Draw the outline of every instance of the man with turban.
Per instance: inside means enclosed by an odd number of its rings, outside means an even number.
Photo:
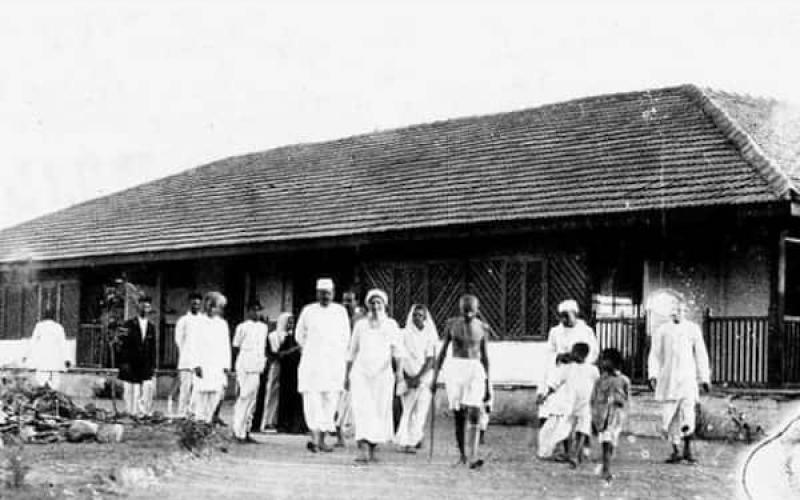
[[[333,302],[334,292],[334,282],[330,279],[324,278],[317,281],[317,301],[304,307],[298,319],[295,332],[296,340],[303,350],[298,368],[298,390],[303,396],[304,411],[306,422],[311,434],[311,440],[307,446],[310,452],[329,452],[334,450],[325,444],[325,434],[335,432],[334,416],[339,398],[344,386],[347,351],[350,335],[350,321],[346,309],[341,305]]]

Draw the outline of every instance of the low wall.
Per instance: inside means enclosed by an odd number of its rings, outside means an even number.
[[[30,338],[25,339],[7,340],[0,340],[0,366],[10,364],[18,364],[26,354]],[[68,358],[73,365],[75,364],[76,346],[76,339],[67,339]]]

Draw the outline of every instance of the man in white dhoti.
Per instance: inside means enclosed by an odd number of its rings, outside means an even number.
[[[355,325],[349,348],[345,388],[350,390],[353,418],[357,443],[361,453],[356,459],[356,463],[367,463],[375,460],[375,449],[378,444],[391,441],[394,433],[392,407],[395,383],[402,379],[401,365],[403,356],[402,341],[397,323],[386,315],[387,294],[381,290],[375,289],[367,293],[366,301],[369,312],[368,317]],[[393,371],[393,359],[397,361],[397,369]]]
[[[266,366],[266,346],[268,331],[267,325],[258,319],[263,306],[259,302],[254,301],[249,304],[247,309],[248,319],[237,326],[232,344],[234,348],[238,350],[235,366],[238,388],[238,397],[234,406],[233,423],[233,434],[238,441],[252,443],[257,442],[250,436],[251,420],[255,407],[261,374]]]
[[[403,411],[398,430],[395,436],[395,442],[407,453],[414,453],[421,443],[424,436],[424,429],[431,401],[431,385],[438,341],[438,333],[434,322],[425,306],[420,304],[414,304],[409,312],[405,327],[402,332],[402,338],[405,355],[402,363],[404,382],[400,385],[403,390],[401,397]]]
[[[449,347],[452,343],[452,356],[448,361],[448,372],[445,384],[450,409],[454,412],[456,438],[460,454],[459,464],[469,464],[470,469],[479,469],[483,464],[483,460],[478,458],[479,436],[479,428],[481,408],[490,399],[488,346],[489,338],[494,335],[491,327],[477,318],[479,303],[477,297],[470,295],[463,295],[459,302],[461,317],[453,318],[448,321],[432,385],[435,392],[437,381]],[[468,458],[465,447],[465,439],[470,445]]]
[[[344,307],[333,302],[334,290],[333,280],[320,278],[317,283],[317,302],[304,307],[298,319],[295,334],[296,340],[303,350],[298,368],[298,390],[303,396],[304,411],[306,422],[311,434],[311,440],[307,446],[310,452],[329,452],[334,450],[325,444],[325,434],[335,431],[334,413],[344,385],[346,356],[350,335],[349,317]]]
[[[54,320],[55,315],[53,310],[48,308],[42,313],[42,320],[36,323],[28,346],[27,353],[23,359],[24,365],[35,370],[35,381],[38,386],[47,386],[54,390],[60,390],[62,372],[69,367],[69,357],[65,332],[62,326]]]
[[[204,299],[203,310],[206,317],[200,330],[199,340],[192,354],[192,359],[194,366],[194,378],[192,382],[192,406],[194,410],[196,419],[203,422],[211,423],[217,406],[223,398],[224,390],[227,385],[227,372],[230,368],[231,362],[231,349],[229,329],[228,323],[221,317],[228,300],[219,292],[208,292]]]
[[[598,343],[594,332],[583,320],[578,318],[579,308],[576,301],[569,299],[561,302],[558,306],[559,324],[550,329],[547,342],[548,352],[548,363],[544,371],[544,378],[538,385],[537,390],[539,399],[545,402],[538,408],[539,426],[543,428],[545,420],[551,416],[563,416],[565,409],[565,391],[559,391],[544,399],[549,387],[554,386],[560,371],[556,366],[568,360],[573,347],[577,343],[586,343],[589,347],[589,352],[585,362],[592,365],[596,362],[599,352]],[[568,442],[564,443],[565,452],[568,451]]]
[[[198,293],[192,293],[189,297],[189,311],[177,321],[175,329],[175,341],[178,351],[178,363],[177,367],[179,376],[178,415],[185,418],[191,413],[190,404],[193,373],[192,372],[193,367],[191,359],[191,347],[196,341],[205,317],[201,314],[202,296]]]
[[[710,370],[708,356],[701,329],[697,324],[685,319],[685,301],[680,297],[676,297],[670,321],[665,323],[653,334],[648,362],[648,375],[651,386],[655,391],[655,399],[663,403],[662,423],[664,435],[672,442],[672,453],[666,463],[679,463],[683,461],[692,464],[696,462],[691,450],[691,442],[695,428],[695,407],[699,399],[698,384],[707,393],[710,388]],[[683,443],[683,453],[679,450]]]

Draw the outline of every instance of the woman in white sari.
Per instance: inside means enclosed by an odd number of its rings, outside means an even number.
[[[403,410],[395,441],[407,453],[414,453],[416,448],[420,446],[424,435],[424,428],[432,397],[431,386],[433,375],[433,370],[439,339],[436,326],[427,308],[420,304],[414,304],[410,310],[402,333],[405,356],[403,363],[403,373],[405,385],[400,388]]]
[[[367,463],[375,460],[374,451],[377,444],[391,441],[393,437],[393,426],[392,407],[395,383],[402,380],[402,341],[397,323],[386,315],[387,296],[385,292],[375,289],[367,294],[366,299],[369,315],[355,324],[350,344],[347,368],[346,388],[351,391],[352,410],[356,437],[360,452],[355,462]],[[396,371],[393,375],[392,362],[393,357],[398,359]]]

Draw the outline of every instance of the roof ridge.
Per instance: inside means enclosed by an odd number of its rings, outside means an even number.
[[[742,156],[765,181],[779,199],[790,199],[794,194],[798,194],[798,189],[790,177],[746,130],[721,106],[717,104],[707,90],[693,84],[687,84],[682,87],[688,96],[708,115],[720,130],[736,147]],[[719,91],[723,95],[742,97],[742,94]],[[777,100],[766,97],[754,98],[776,103]]]

